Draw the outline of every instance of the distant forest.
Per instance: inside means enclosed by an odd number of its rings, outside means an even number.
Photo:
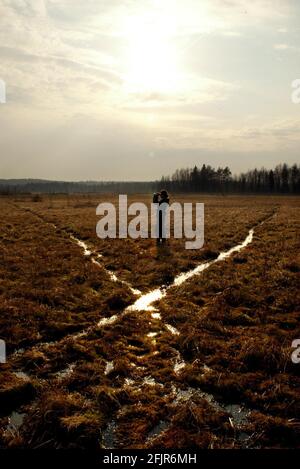
[[[135,181],[124,182],[88,181],[76,182],[54,181],[31,179],[0,179],[0,194],[5,195],[24,193],[30,194],[35,193],[122,193],[128,194],[153,192],[163,188],[171,192],[195,192],[225,194],[235,193],[240,194],[300,194],[300,166],[296,165],[290,166],[286,164],[281,164],[270,170],[264,169],[255,169],[233,176],[229,167],[215,169],[209,165],[204,165],[198,167],[177,169],[172,176],[164,176],[158,181],[143,182]]]
[[[176,170],[174,174],[170,177],[163,177],[161,183],[166,189],[176,192],[196,192],[229,193],[274,193],[295,194],[300,193],[300,166],[295,165],[291,166],[284,164],[276,166],[275,169],[268,170],[263,168],[251,170],[241,174],[233,176],[229,167],[215,169],[209,165],[203,164],[201,168],[196,166],[192,169],[188,168]]]

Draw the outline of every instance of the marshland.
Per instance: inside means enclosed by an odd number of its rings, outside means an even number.
[[[172,201],[205,203],[205,244],[200,250],[184,249],[185,239],[170,239],[165,246],[157,246],[154,239],[99,239],[96,234],[96,207],[101,201],[117,202],[117,197],[110,194],[52,195],[43,194],[39,197],[28,195],[1,196],[0,271],[0,338],[6,342],[7,360],[0,367],[0,447],[5,448],[186,448],[289,448],[298,446],[300,433],[299,404],[300,365],[292,361],[292,341],[300,338],[299,315],[299,235],[300,213],[299,198],[291,196],[221,196],[172,194]],[[151,203],[151,195],[129,195],[129,202]]]

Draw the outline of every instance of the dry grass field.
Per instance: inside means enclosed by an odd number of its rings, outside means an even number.
[[[184,250],[184,240],[170,240],[166,247],[157,247],[153,239],[100,240],[96,235],[96,206],[103,201],[117,202],[117,197],[108,195],[36,196],[0,197],[1,222],[0,241],[0,336],[7,344],[7,363],[0,365],[0,447],[27,448],[195,448],[288,448],[299,446],[300,427],[299,404],[300,365],[291,361],[293,339],[300,339],[299,256],[300,203],[297,197],[173,196],[172,201],[205,203],[205,246],[199,250]],[[158,301],[143,308],[131,307],[139,297],[160,287],[165,292]],[[177,286],[172,284],[176,276],[203,263],[209,264],[203,272]],[[252,227],[254,231],[253,240],[247,246],[222,260],[215,262],[221,252],[227,251],[245,240]],[[129,196],[129,201],[151,202],[151,196]]]

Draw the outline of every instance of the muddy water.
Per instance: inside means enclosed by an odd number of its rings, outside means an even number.
[[[138,298],[135,303],[127,308],[127,311],[156,311],[156,309],[153,305],[154,302],[160,300],[166,296],[169,289],[173,287],[178,287],[191,278],[196,275],[198,275],[215,263],[225,260],[229,257],[234,253],[239,252],[252,242],[253,239],[254,229],[250,229],[247,236],[243,242],[235,246],[227,251],[221,252],[217,258],[209,262],[200,264],[195,268],[187,272],[182,273],[175,277],[174,281],[170,286],[162,288],[158,288]]]
[[[85,257],[86,256],[91,256],[92,253],[91,250],[89,250],[85,242],[82,241],[75,237],[76,236],[71,235],[70,238],[74,241],[83,249]]]
[[[104,268],[104,266],[99,263],[98,260],[93,257],[91,257],[91,261],[98,266],[106,271],[112,281],[117,282],[121,282],[122,284],[127,286],[133,294],[137,296],[141,295],[141,291],[132,287],[129,282],[119,279],[115,274],[115,273],[109,270]],[[95,256],[99,259],[99,258],[103,258],[101,254],[97,254],[90,250],[85,242],[77,238],[73,235],[69,236],[73,241],[77,243],[77,245],[83,249],[84,255],[88,257]]]
[[[162,435],[170,426],[170,423],[166,421],[161,420],[148,434],[147,436],[146,443],[148,443],[152,440],[153,440],[157,437]]]
[[[180,335],[180,332],[173,326],[169,324],[165,324],[166,329],[172,334],[175,335]]]
[[[8,421],[7,430],[13,432],[18,431],[18,430],[21,426],[22,425],[26,414],[21,412],[13,411],[9,417]]]
[[[113,361],[108,361],[106,364],[105,370],[104,373],[105,375],[109,375],[114,369],[114,365]]]
[[[104,326],[113,324],[118,320],[120,316],[116,315],[114,315],[108,318],[103,318],[99,321],[97,325],[99,328],[104,327]]]
[[[20,413],[15,411],[10,415],[9,420],[9,425],[16,429],[17,429],[22,425],[25,415],[25,413]]]
[[[133,304],[128,307],[121,313],[108,318],[102,318],[96,325],[97,329],[107,325],[112,325],[130,311],[148,311],[153,313],[151,315],[153,319],[161,320],[161,315],[153,305],[153,303],[165,297],[170,288],[179,286],[192,277],[201,273],[215,263],[224,260],[236,252],[238,252],[252,242],[253,238],[254,229],[250,229],[249,233],[243,242],[226,251],[220,253],[216,259],[210,262],[202,264],[187,272],[178,275],[170,286],[163,288],[158,288],[139,297]],[[71,239],[79,245],[83,250],[85,256],[90,257],[92,261],[104,269],[104,267],[94,258],[86,243],[71,235]],[[89,331],[93,329],[93,325],[91,327],[78,333],[73,334],[66,336],[63,340],[70,338],[79,338],[87,335]],[[49,342],[41,343],[31,349],[33,350],[38,350],[57,345],[57,340],[53,342]],[[132,288],[127,282],[121,281],[127,285],[135,295],[141,295],[140,291]],[[114,273],[105,269],[113,281],[119,281]],[[178,334],[178,331],[172,326],[166,325],[167,329],[174,334]],[[15,357],[23,353],[23,348],[14,352],[12,356]],[[97,254],[97,258],[102,256]]]
[[[71,376],[76,366],[76,363],[71,363],[73,364],[70,364],[64,369],[56,373],[56,377],[61,380],[70,376]]]
[[[241,405],[237,404],[229,404],[231,405],[227,405],[224,407],[227,412],[231,415],[234,422],[237,426],[247,423],[247,418],[250,412],[250,410],[243,408]]]
[[[29,374],[24,372],[25,371],[18,371],[14,372],[15,375],[16,376],[21,379],[25,381],[31,380],[30,379],[30,378]]]
[[[158,301],[167,295],[168,290],[173,287],[177,287],[196,275],[198,275],[215,263],[222,261],[230,257],[232,254],[240,251],[252,242],[254,231],[252,228],[243,242],[226,251],[220,253],[218,257],[212,261],[204,263],[189,271],[178,275],[170,286],[162,288],[157,288],[138,298],[134,304],[128,307],[125,311],[146,311],[151,312],[152,319],[161,320],[161,316],[157,310],[153,305],[154,302]],[[230,416],[229,421],[231,425],[237,432],[237,436],[241,443],[248,440],[249,435],[239,431],[239,427],[246,422],[249,411],[243,410],[240,405],[236,405],[224,406],[215,400],[213,395],[207,393],[200,390],[189,388],[185,390],[179,390],[174,387],[173,392],[176,396],[172,404],[176,406],[191,399],[195,394],[209,402],[217,411],[226,410]],[[148,443],[160,436],[168,429],[170,423],[161,420],[159,423],[147,436],[146,442]],[[186,364],[178,351],[174,361],[173,369],[175,374],[178,375],[182,372]],[[172,335],[180,335],[179,331],[173,326],[169,324],[164,324],[164,326]],[[151,376],[145,377],[143,383],[154,386],[159,385]],[[212,372],[207,366],[203,366],[203,373]],[[156,332],[149,332],[148,337],[156,337]],[[127,382],[126,385],[132,387],[133,383]]]
[[[153,319],[161,320],[161,315],[153,305],[153,303],[165,297],[170,288],[179,286],[192,277],[201,273],[215,263],[224,260],[236,252],[238,252],[252,242],[253,238],[254,229],[250,229],[249,233],[243,242],[226,251],[220,253],[216,259],[210,262],[202,264],[187,272],[178,275],[170,286],[163,288],[158,288],[139,297],[133,304],[128,307],[121,313],[108,318],[102,318],[94,327],[100,328],[107,325],[112,325],[130,311],[149,311]],[[96,263],[108,273],[113,281],[120,281],[113,272],[106,270],[93,256],[93,254],[85,242],[72,235],[69,237],[82,248],[85,256],[91,257],[92,262]],[[78,333],[72,334],[62,339],[63,340],[70,338],[79,338],[88,334],[93,329],[93,325],[91,327]],[[33,347],[32,350],[39,350],[57,345],[57,341],[49,342],[41,343]],[[121,282],[127,285],[135,295],[141,295],[140,291],[132,288],[128,282],[122,281]],[[173,326],[165,325],[168,330],[174,334],[178,334],[178,332]],[[19,349],[12,354],[13,358],[23,353],[25,349]],[[101,257],[100,253],[95,256]]]
[[[238,252],[252,242],[253,238],[254,229],[250,229],[248,234],[244,241],[240,244],[235,246],[227,251],[221,252],[216,259],[210,262],[202,264],[187,272],[178,275],[170,286],[163,288],[158,288],[141,296],[131,305],[126,308],[121,314],[106,318],[101,319],[96,325],[96,327],[100,328],[107,325],[112,325],[130,311],[150,311],[153,319],[161,320],[161,315],[152,304],[166,296],[169,289],[173,287],[179,286],[192,277],[199,274],[215,263],[224,260],[230,256],[235,252]],[[130,284],[127,282],[119,280],[114,273],[106,269],[94,258],[86,243],[71,235],[71,239],[79,245],[83,250],[85,256],[90,257],[92,261],[98,265],[106,271],[113,281],[120,281],[128,287],[136,295],[141,295],[140,291],[132,288]],[[91,327],[78,333],[73,334],[66,336],[63,340],[73,337],[75,339],[85,336],[93,327],[92,325]],[[31,349],[37,350],[50,347],[51,345],[55,346],[57,341],[49,342],[41,343]],[[23,353],[25,349],[21,349],[14,352],[12,356],[17,356]],[[171,326],[167,325],[166,327],[170,330]],[[97,253],[97,257],[101,257],[101,255]],[[173,328],[173,334],[176,328]]]
[[[154,311],[157,309],[151,305],[155,302],[159,300],[163,297],[164,297],[166,293],[166,289],[162,289],[158,288],[144,295],[137,299],[135,303],[127,308],[127,311]]]
[[[171,285],[163,288],[157,288],[143,295],[139,290],[133,289],[129,283],[118,279],[114,273],[104,268],[102,264],[96,259],[102,256],[92,252],[84,241],[82,241],[71,235],[72,241],[76,242],[83,251],[84,256],[89,257],[91,261],[107,272],[111,280],[115,282],[120,281],[130,289],[135,295],[139,296],[135,302],[118,315],[101,319],[96,326],[97,328],[113,324],[130,311],[150,311],[152,319],[157,320],[161,320],[161,316],[153,304],[167,295],[170,288],[179,286],[196,275],[198,275],[215,263],[224,260],[232,255],[233,253],[238,252],[252,242],[254,230],[252,228],[243,242],[227,251],[222,252],[215,260],[201,264],[189,271],[179,274]],[[115,436],[116,423],[113,421],[108,426],[103,436],[104,447],[113,447]],[[233,425],[241,425],[246,416],[239,405],[231,407],[228,411],[231,415]],[[10,417],[8,428],[16,430],[21,426],[24,418],[24,414],[17,412],[13,412]],[[179,374],[185,367],[185,363],[179,352],[174,361],[173,367],[175,374]],[[177,391],[177,395],[173,405],[175,405],[191,397],[192,389],[185,391]],[[165,422],[161,422],[151,433],[148,437],[153,438],[167,428]],[[150,375],[143,378],[141,385],[160,386],[164,386],[160,383],[157,383]],[[73,370],[75,365],[73,364],[68,367],[57,374],[57,378],[63,378],[69,375]],[[172,335],[179,335],[179,331],[173,326],[166,324],[164,326]],[[219,407],[212,396],[205,393],[201,392],[201,396],[211,403]],[[107,362],[105,373],[107,376],[113,369],[113,362]],[[72,336],[75,338],[83,336],[93,329],[93,327]],[[149,337],[155,337],[155,333],[150,332]],[[132,386],[133,384],[128,381],[125,385]],[[41,344],[47,347],[48,344]],[[24,374],[23,379],[27,378]]]
[[[175,374],[179,375],[180,371],[184,369],[186,365],[185,361],[184,361],[179,352],[177,352],[177,355],[175,360],[174,369]]]
[[[202,390],[189,387],[183,390],[173,386],[171,393],[175,397],[171,405],[175,407],[189,401],[195,397],[199,397],[206,400],[216,411],[226,411],[229,415],[229,421],[231,425],[236,432],[236,437],[242,447],[247,448],[248,441],[251,439],[251,435],[242,430],[242,426],[247,423],[251,411],[237,404],[224,405],[216,401],[213,395],[202,391]],[[148,444],[153,441],[162,436],[165,432],[171,426],[171,422],[161,420],[149,433],[147,436],[146,443]]]
[[[115,447],[115,440],[116,422],[113,420],[112,420],[104,431],[102,435],[102,447],[105,449],[114,449]]]

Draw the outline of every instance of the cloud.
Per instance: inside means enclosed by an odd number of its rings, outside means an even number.
[[[41,18],[46,16],[47,12],[45,0],[3,0],[4,7],[10,8],[12,10],[18,15],[22,15],[28,17],[36,17]]]
[[[300,143],[300,119],[296,120],[288,119],[283,120],[277,120],[273,122],[262,125],[258,127],[245,127],[240,130],[236,135],[236,137],[244,139],[254,139],[256,143],[258,139],[262,139],[266,141],[270,138],[274,140],[274,144],[283,143],[291,143],[296,141]]]
[[[279,53],[297,49],[293,46],[292,23],[295,14],[295,2],[271,0],[187,0],[183,2],[144,0],[0,0],[1,27],[0,32],[0,76],[7,84],[7,104],[1,108],[1,129],[5,134],[1,139],[1,152],[7,176],[23,166],[23,173],[28,167],[28,174],[43,176],[43,171],[57,177],[70,173],[74,179],[84,167],[84,177],[93,176],[93,165],[108,178],[127,171],[129,165],[136,168],[135,177],[144,175],[138,159],[153,153],[159,155],[173,150],[192,153],[196,148],[205,151],[255,151],[256,147],[276,151],[284,145],[297,146],[299,142],[297,121],[290,122],[276,119],[276,106],[280,96],[287,96],[286,83],[277,71]],[[128,73],[128,49],[139,40],[145,24],[156,39],[159,25],[159,41],[167,41],[176,50],[179,73],[178,87],[172,90],[167,79],[163,89],[140,86],[142,90],[125,87]],[[273,76],[274,86],[262,94],[263,76]],[[257,122],[250,124],[246,117],[248,105],[258,114]],[[293,71],[292,54],[286,53],[286,75]],[[288,115],[288,110],[280,108],[281,115]],[[278,53],[269,54],[272,46]],[[133,35],[132,27],[137,27],[137,32]],[[90,166],[84,166],[86,157]],[[156,175],[161,175],[159,166]],[[272,118],[266,117],[267,111]]]
[[[228,30],[230,31],[224,31],[223,34],[224,36],[233,37],[241,37],[242,35],[242,33],[237,31],[232,31]]]
[[[219,80],[215,80],[204,77],[199,78],[192,76],[188,76],[182,79],[183,82],[175,92],[163,93],[152,92],[150,93],[133,93],[122,95],[119,99],[123,108],[128,110],[145,112],[151,110],[170,112],[174,112],[174,108],[179,112],[193,114],[193,107],[198,114],[197,106],[202,103],[215,102],[221,102],[227,100],[231,94],[239,89],[239,85],[235,83],[231,83]]]
[[[283,51],[286,50],[293,49],[293,47],[287,44],[283,44],[283,43],[281,44],[275,44],[274,47],[275,50],[279,50]]]

